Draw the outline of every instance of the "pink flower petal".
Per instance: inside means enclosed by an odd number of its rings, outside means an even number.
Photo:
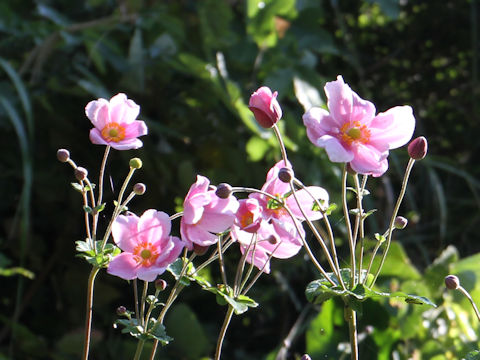
[[[350,149],[346,149],[338,139],[329,135],[325,135],[317,139],[316,145],[325,149],[329,158],[333,162],[349,162],[353,160],[354,154]]]
[[[106,141],[105,140],[101,135],[101,133],[97,128],[93,128],[90,130],[89,137],[90,141],[94,144],[105,145],[110,145],[110,143]]]
[[[307,135],[310,141],[314,144],[316,144],[318,138],[324,135],[331,133],[338,133],[338,125],[336,121],[330,115],[326,110],[318,107],[313,107],[304,114],[302,118],[307,131]]]
[[[129,252],[133,252],[138,243],[137,236],[138,229],[137,226],[140,219],[134,214],[132,214],[127,216],[123,215],[119,215],[112,225],[112,235],[115,242],[123,251]]]
[[[159,275],[166,271],[166,267],[160,267],[153,265],[149,267],[139,267],[137,271],[137,275],[138,279],[145,281],[150,282],[154,281],[157,277]]]
[[[136,119],[140,112],[140,108],[134,101],[127,99],[127,95],[120,93],[110,99],[110,121],[118,123],[132,123]]]
[[[337,127],[341,127],[342,125],[351,121],[360,121],[363,123],[367,122],[369,123],[374,116],[376,111],[374,106],[371,102],[361,99],[348,85],[344,83],[342,76],[339,75],[336,81],[328,82],[325,86],[325,90],[328,100],[328,107],[333,118],[337,123]]]
[[[397,106],[377,115],[370,124],[370,129],[371,133],[370,144],[372,144],[379,147],[385,144],[388,144],[389,149],[394,149],[404,145],[410,140],[413,134],[415,126],[415,119],[413,115],[413,109],[409,106]]]
[[[144,121],[138,120],[134,120],[136,121],[132,121],[129,123],[122,123],[122,124],[125,128],[125,138],[127,139],[136,138],[140,136],[146,135],[148,133],[148,129]]]
[[[124,140],[117,142],[107,142],[108,145],[117,150],[128,150],[141,148],[143,146],[143,142],[141,140],[137,139],[127,139],[129,140]]]
[[[167,213],[150,209],[145,211],[138,221],[138,233],[137,237],[143,242],[149,242],[153,243],[162,242],[162,240],[168,239],[171,229],[171,221]]]
[[[114,275],[126,280],[131,280],[137,278],[137,270],[138,266],[132,254],[127,252],[124,252],[114,257],[110,262],[108,266],[107,271],[109,274]]]
[[[240,245],[240,250],[243,255],[247,250],[246,260],[249,264],[253,263],[255,267],[256,267],[266,273],[270,273],[270,266],[269,255],[265,252],[255,248],[251,246]]]
[[[387,160],[388,152],[379,152],[375,147],[362,145],[355,148],[355,158],[350,163],[353,170],[361,174],[370,175],[377,177],[382,175],[388,168],[388,162]]]
[[[85,112],[87,117],[97,129],[101,130],[109,121],[109,103],[106,99],[100,98],[100,99],[89,102],[85,108]]]
[[[329,196],[327,191],[323,188],[314,186],[306,187],[306,190],[298,190],[295,194],[301,206],[309,220],[314,221],[322,218],[323,216],[320,211],[313,211],[312,209],[314,206],[314,201],[310,195],[311,195],[316,199],[320,201],[320,204],[324,205],[324,211],[328,206]],[[287,198],[287,205],[291,210],[294,215],[301,221],[305,220],[298,206],[293,194]]]

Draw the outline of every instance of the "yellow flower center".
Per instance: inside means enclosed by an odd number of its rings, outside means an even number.
[[[144,242],[146,243],[141,243],[134,248],[133,253],[138,264],[145,267],[149,267],[154,264],[159,255],[158,251],[157,246],[153,245],[148,242]]]
[[[112,122],[105,125],[101,132],[102,137],[107,141],[112,142],[118,142],[124,139],[125,137],[125,127],[115,122]]]
[[[352,143],[357,142],[364,144],[368,143],[371,135],[370,131],[366,125],[362,125],[359,121],[355,121],[350,123],[345,123],[340,129],[341,134],[340,135],[341,140],[348,145],[352,145]]]
[[[239,220],[240,223],[242,228],[244,228],[253,223],[253,214],[250,212],[245,212],[247,213],[243,214]]]

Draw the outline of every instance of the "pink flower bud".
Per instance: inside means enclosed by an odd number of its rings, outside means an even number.
[[[408,148],[408,153],[411,158],[415,160],[420,160],[424,158],[426,156],[428,148],[428,143],[425,137],[421,136],[422,137],[418,137],[409,143]]]
[[[59,149],[57,152],[57,159],[61,162],[67,162],[70,158],[70,154],[68,150],[64,149]]]
[[[265,128],[270,128],[279,121],[282,116],[282,111],[280,106],[276,98],[278,94],[276,91],[272,94],[270,88],[264,86],[261,87],[251,95],[249,102],[249,108],[253,113],[259,125]]]
[[[145,193],[146,189],[146,185],[142,183],[136,183],[133,187],[133,191],[135,194],[136,195],[143,195]]]
[[[445,277],[445,284],[447,289],[452,290],[458,289],[460,285],[460,282],[458,277],[454,275],[449,275]]]
[[[88,175],[88,170],[82,167],[77,167],[74,172],[75,173],[75,177],[78,181],[82,181],[86,179]]]
[[[166,289],[167,285],[167,282],[165,280],[161,279],[157,279],[154,284],[155,284],[156,291],[157,290],[162,291]]]
[[[301,360],[311,360],[311,358],[308,354],[304,354],[301,358]]]
[[[216,196],[222,199],[227,199],[232,193],[232,188],[229,184],[225,183],[222,183],[218,185],[216,190],[215,192]]]
[[[285,183],[289,183],[294,177],[293,169],[284,167],[279,170],[278,175],[279,180]]]
[[[395,218],[394,225],[395,228],[400,230],[405,228],[407,226],[408,222],[408,221],[405,217],[399,216],[398,216]]]

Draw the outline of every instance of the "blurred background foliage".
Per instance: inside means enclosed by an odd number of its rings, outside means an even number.
[[[111,201],[128,170],[128,159],[138,155],[145,164],[134,180],[147,184],[147,195],[133,201],[130,209],[139,213],[151,207],[173,214],[198,173],[209,177],[213,183],[228,182],[233,185],[262,186],[266,172],[281,156],[271,133],[258,127],[247,107],[249,95],[262,84],[277,90],[285,117],[280,124],[297,175],[306,183],[327,187],[334,202],[339,197],[339,166],[329,163],[325,153],[308,142],[301,118],[306,108],[325,105],[323,85],[340,74],[360,96],[374,102],[379,112],[401,103],[413,106],[417,121],[416,134],[429,138],[429,156],[416,166],[402,212],[410,219],[408,228],[399,233],[378,288],[410,292],[428,296],[440,306],[434,310],[397,303],[367,302],[360,322],[362,359],[459,359],[478,346],[478,325],[465,300],[443,290],[443,276],[455,271],[467,289],[480,301],[479,270],[480,180],[479,150],[478,1],[344,0],[85,0],[19,0],[0,2],[0,186],[2,190],[0,238],[0,359],[76,359],[80,353],[84,314],[84,293],[89,266],[74,255],[74,241],[84,238],[80,198],[68,183],[74,180],[70,169],[54,159],[57,148],[68,148],[75,162],[97,173],[104,147],[91,145],[87,137],[91,125],[84,115],[84,107],[90,100],[125,92],[141,106],[141,117],[150,127],[141,150],[112,153],[107,171],[106,201]],[[234,319],[225,343],[225,359],[294,359],[308,350],[314,359],[344,359],[348,334],[342,319],[342,308],[332,300],[319,307],[308,306],[302,291],[317,275],[303,253],[290,261],[275,261],[272,274],[262,278],[250,295],[262,306]],[[182,301],[167,318],[167,333],[177,339],[160,354],[161,359],[198,359],[211,355],[224,313],[212,297],[193,286],[183,292]],[[132,306],[131,289],[125,282],[102,274],[97,282],[92,359],[127,359],[136,344],[112,326],[117,305]],[[388,174],[370,181],[367,207],[381,210],[369,218],[368,233],[383,232],[408,157],[404,148],[392,152]],[[338,244],[342,244],[341,216],[336,217]]]

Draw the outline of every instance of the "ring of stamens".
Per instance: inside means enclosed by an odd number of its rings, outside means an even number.
[[[366,125],[362,124],[358,121],[352,121],[354,122],[349,122],[342,125],[340,129],[340,137],[342,141],[348,145],[352,145],[352,143],[360,143],[365,144],[369,142],[371,135],[370,131]]]
[[[126,134],[126,130],[124,126],[115,122],[111,122],[106,124],[104,128],[101,130],[101,134],[104,139],[109,142],[118,142],[124,139]]]

